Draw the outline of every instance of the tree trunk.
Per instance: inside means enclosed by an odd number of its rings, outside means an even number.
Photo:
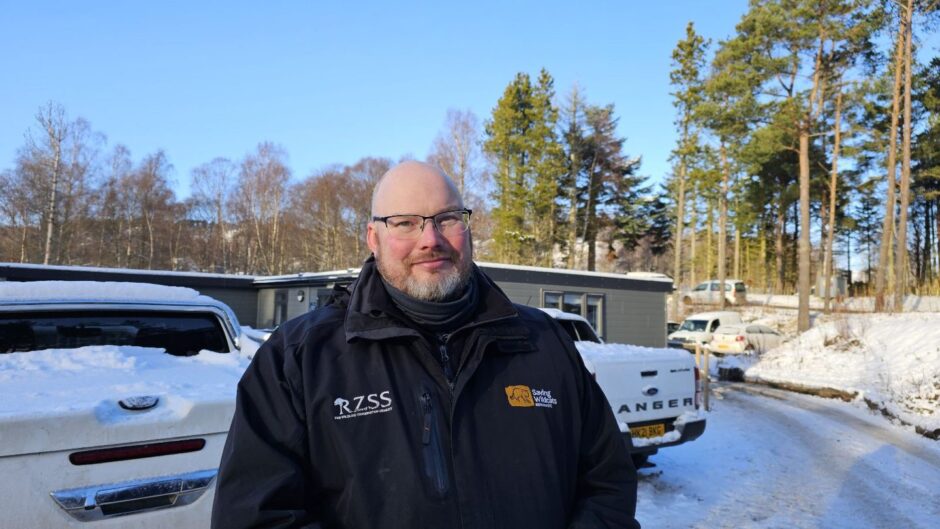
[[[907,246],[907,223],[910,198],[911,133],[911,123],[912,41],[913,0],[908,0],[903,25],[905,37],[904,66],[904,118],[902,128],[902,161],[900,191],[900,201],[898,225],[898,235],[896,247],[897,257],[895,261],[896,278],[895,283],[895,309],[902,312],[904,299],[907,292],[908,265]]]
[[[799,138],[799,172],[800,208],[799,264],[798,269],[799,276],[798,287],[798,330],[802,332],[810,329],[809,308],[810,269],[810,189],[809,144],[809,123],[801,127]]]
[[[902,22],[898,32],[895,60],[895,73],[892,97],[891,125],[889,131],[889,145],[887,167],[887,192],[883,222],[881,247],[879,253],[879,267],[876,275],[875,288],[875,311],[881,311],[885,310],[886,280],[891,273],[889,261],[893,244],[894,218],[894,212],[896,205],[895,195],[897,136],[897,131],[899,116],[902,64],[906,39],[906,33],[902,18]]]
[[[689,279],[689,283],[690,287],[694,287],[697,283],[696,271],[697,259],[697,235],[696,231],[697,227],[697,210],[695,196],[693,195],[690,200],[691,207],[690,230],[690,256]],[[938,223],[940,223],[940,217],[938,217]]]
[[[840,87],[837,94],[834,121],[834,141],[831,166],[829,192],[829,211],[828,232],[823,263],[824,285],[824,312],[828,314],[830,310],[830,292],[833,268],[833,246],[835,234],[835,218],[836,198],[838,179],[838,162],[840,154],[841,138],[841,121],[842,91]]]
[[[53,144],[53,157],[51,181],[51,187],[46,209],[46,213],[47,221],[43,264],[48,266],[52,250],[52,245],[53,235],[55,231],[57,211],[57,194],[60,168],[61,164],[61,145],[60,141],[54,138],[53,133],[50,128],[49,136]]]
[[[671,317],[678,320],[679,309],[678,309],[680,285],[682,284],[681,278],[682,248],[682,236],[684,228],[685,193],[686,165],[684,161],[680,161],[676,217],[676,226],[673,239],[674,256],[673,279],[676,291],[672,297],[671,312]]]
[[[723,141],[720,146],[720,151],[722,178],[720,189],[719,202],[719,230],[717,250],[718,250],[717,260],[719,288],[719,306],[721,310],[725,310],[727,302],[725,292],[727,275],[726,270],[727,250],[726,252],[727,238],[727,196],[730,179],[726,148]]]
[[[707,227],[706,231],[705,264],[705,269],[704,274],[707,279],[713,277],[713,264],[712,260],[714,252],[713,251],[714,214],[714,205],[709,201],[706,216],[706,221]]]
[[[777,216],[775,224],[775,256],[776,276],[773,290],[773,294],[781,294],[785,283],[785,255],[784,240],[786,224],[786,212],[787,208],[781,204],[777,210]]]

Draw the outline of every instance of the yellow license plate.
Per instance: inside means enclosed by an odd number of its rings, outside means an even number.
[[[632,437],[643,438],[662,437],[665,433],[665,424],[655,424],[653,425],[631,427],[630,429]]]
[[[729,349],[729,346],[725,344],[718,344],[718,348],[721,349]]]

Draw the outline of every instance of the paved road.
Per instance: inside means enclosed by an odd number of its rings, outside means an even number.
[[[853,404],[742,384],[724,384],[717,386],[705,436],[690,444],[665,450],[652,458],[658,467],[641,470],[638,517],[645,528],[702,528],[937,529],[940,525],[940,442],[925,439]]]

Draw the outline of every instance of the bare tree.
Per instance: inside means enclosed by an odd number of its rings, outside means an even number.
[[[269,142],[263,142],[257,146],[255,153],[247,155],[241,163],[238,180],[234,211],[247,240],[244,258],[246,271],[278,274],[282,272],[282,249],[283,242],[282,223],[287,197],[287,188],[290,172],[286,164],[287,155],[284,149]]]
[[[481,130],[479,121],[475,114],[469,110],[464,111],[453,109],[448,109],[443,128],[435,139],[430,153],[427,158],[428,162],[437,165],[452,178],[463,196],[467,191],[477,194],[484,174],[479,164],[482,159],[482,155],[480,150]]]
[[[237,168],[229,159],[219,157],[192,170],[191,177],[191,187],[192,193],[190,211],[194,220],[205,223],[206,229],[205,237],[207,254],[203,260],[203,266],[211,267],[213,271],[225,271],[228,267],[227,223],[226,215],[229,197],[233,192]]]

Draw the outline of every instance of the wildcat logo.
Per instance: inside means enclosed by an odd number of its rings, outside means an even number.
[[[553,398],[551,391],[543,389],[533,389],[524,385],[518,385],[514,386],[506,386],[505,390],[509,404],[513,407],[535,407],[552,408],[558,403],[557,399]]]
[[[517,407],[534,407],[535,405],[529,386],[519,385],[514,386],[507,386],[505,390],[510,406]]]
[[[352,418],[379,413],[384,413],[392,410],[392,400],[390,396],[390,391],[382,391],[384,392],[355,396],[350,401],[340,396],[334,400],[333,406],[337,408],[337,413],[334,417],[335,420]]]

